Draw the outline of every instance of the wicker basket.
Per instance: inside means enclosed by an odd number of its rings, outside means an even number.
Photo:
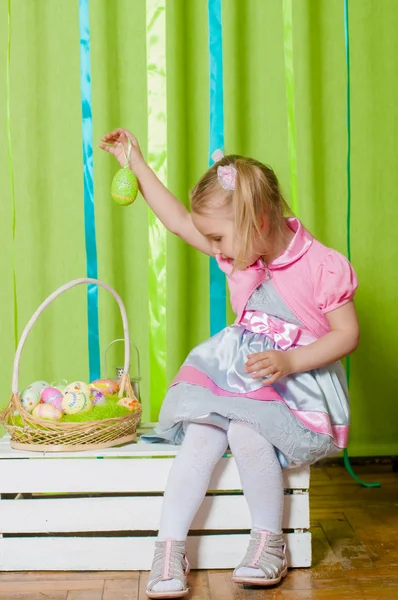
[[[110,447],[130,442],[136,440],[136,428],[141,416],[141,411],[132,412],[124,416],[82,423],[58,422],[35,418],[23,408],[18,391],[18,381],[21,353],[27,337],[42,312],[59,296],[66,291],[78,285],[85,284],[95,284],[105,289],[112,294],[118,304],[122,316],[125,346],[124,373],[121,379],[119,395],[135,398],[131,385],[129,372],[130,366],[130,340],[126,310],[120,296],[110,287],[97,279],[83,278],[69,282],[50,295],[41,305],[34,314],[24,330],[18,345],[14,361],[11,399],[9,405],[0,415],[0,420],[11,435],[11,446],[16,449],[20,449],[32,451],[49,451],[53,452],[90,450]],[[17,410],[24,426],[16,425],[14,415]]]

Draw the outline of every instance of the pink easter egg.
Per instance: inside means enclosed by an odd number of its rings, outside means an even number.
[[[41,393],[41,398],[44,403],[53,404],[53,402],[59,398],[62,400],[63,394],[57,389],[53,387],[48,387],[44,389],[43,389]]]
[[[41,393],[41,399],[43,403],[51,405],[59,410],[63,411],[62,406],[63,394],[57,389],[53,387],[46,387]]]
[[[61,394],[61,397],[58,397],[53,399],[49,402],[47,403],[62,411],[63,412],[64,412],[62,406],[63,397]]]
[[[89,387],[93,391],[98,391],[108,395],[112,395],[118,392],[119,388],[119,384],[113,380],[107,379],[99,379],[92,382]]]

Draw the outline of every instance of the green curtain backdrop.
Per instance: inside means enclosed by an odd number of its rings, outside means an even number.
[[[352,429],[349,452],[353,455],[398,454],[397,368],[395,362],[395,345],[398,334],[397,222],[398,154],[397,60],[398,42],[395,23],[398,18],[398,3],[394,0],[350,0],[352,91],[352,259],[360,280],[357,305],[362,327],[362,344],[352,359]],[[17,210],[16,262],[20,325],[22,329],[40,302],[62,283],[85,275],[78,12],[78,0],[12,0],[12,134]],[[299,216],[321,241],[345,253],[346,183],[345,75],[343,0],[293,0],[293,26]],[[283,37],[283,3],[279,0],[223,0],[225,121],[226,151],[253,156],[274,166],[289,200],[289,159]],[[207,31],[207,0],[167,0],[167,61],[168,181],[173,192],[188,205],[188,192],[206,168],[208,157],[209,101]],[[145,154],[147,143],[146,38],[145,0],[90,0],[94,141],[116,126],[127,126],[138,136]],[[148,312],[148,210],[141,198],[131,208],[120,208],[110,199],[110,184],[117,167],[111,157],[94,148],[94,168],[99,277],[116,288],[126,302],[132,333],[142,357],[144,420],[155,420],[160,406],[150,404]],[[209,260],[169,234],[167,256],[167,381],[170,382],[189,349],[209,335]],[[86,379],[88,373],[85,289],[74,289],[48,309],[33,331],[22,356],[21,387],[36,379]],[[5,83],[7,25],[7,1],[0,0],[0,158],[1,246],[0,277],[1,341],[0,345],[1,405],[7,403],[10,394],[13,347],[11,244],[11,201],[7,162]],[[101,348],[121,334],[121,322],[112,298],[100,291]],[[110,376],[114,365],[122,363],[122,348],[113,348],[109,354]]]

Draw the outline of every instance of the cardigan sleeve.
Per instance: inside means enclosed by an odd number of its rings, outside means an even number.
[[[357,276],[352,266],[346,257],[334,250],[329,249],[319,266],[314,287],[314,295],[318,306],[323,313],[328,313],[342,306],[350,301],[354,297],[358,284]]]

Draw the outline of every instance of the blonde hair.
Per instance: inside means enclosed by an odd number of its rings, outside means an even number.
[[[191,211],[198,214],[204,214],[211,205],[213,197],[221,198],[223,207],[232,205],[238,244],[238,252],[235,262],[235,268],[242,269],[248,266],[246,258],[253,250],[256,238],[262,235],[261,228],[264,218],[268,223],[268,235],[273,236],[282,230],[285,216],[292,214],[280,191],[278,179],[271,168],[253,159],[235,155],[227,155],[217,162],[208,170],[195,186],[191,196]],[[218,179],[217,170],[219,166],[228,166],[233,165],[236,170],[236,182],[234,191],[223,190]]]

